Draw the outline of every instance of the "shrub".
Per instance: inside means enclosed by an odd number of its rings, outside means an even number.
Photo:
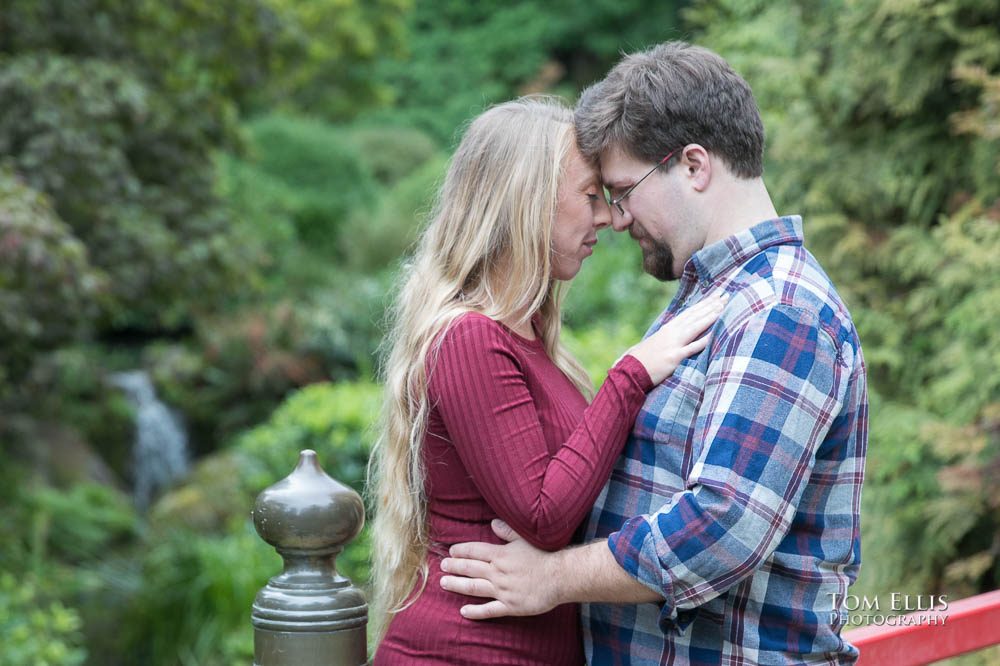
[[[284,187],[273,186],[268,194],[290,213],[299,240],[313,251],[324,255],[331,261],[339,257],[338,242],[344,221],[352,212],[371,207],[375,197],[375,181],[357,148],[341,132],[322,122],[279,115],[270,115],[254,121],[248,126],[253,146],[253,159],[256,168]]]
[[[145,330],[186,325],[193,304],[210,304],[229,292],[242,266],[239,244],[230,243],[228,220],[221,216],[213,190],[213,166],[208,156],[213,146],[210,138],[198,134],[188,116],[169,106],[156,90],[121,63],[44,54],[6,57],[0,70],[0,94],[6,111],[0,118],[0,155],[29,185],[50,197],[54,209],[87,248],[90,262],[108,274],[110,299],[105,310],[114,328],[133,327]]]
[[[16,375],[7,379],[19,379],[32,363],[36,354],[83,335],[96,316],[101,292],[107,283],[103,274],[90,263],[87,250],[69,227],[55,213],[46,197],[27,186],[9,170],[0,169],[0,340],[0,367]],[[3,394],[4,370],[0,368],[0,398]]]
[[[248,617],[254,597],[270,576],[281,571],[280,559],[276,552],[256,535],[249,521],[243,521],[239,527],[223,537],[200,535],[179,528],[160,533],[158,539],[147,548],[141,564],[141,585],[132,601],[125,643],[134,663],[168,666],[179,664],[225,665],[250,662],[252,658],[252,630]]]
[[[267,423],[245,434],[235,443],[235,450],[244,460],[245,480],[254,495],[291,473],[303,448],[315,450],[324,469],[331,477],[361,493],[363,487],[381,396],[381,388],[366,382],[316,384],[294,394],[278,409]],[[358,586],[366,585],[369,577],[369,539],[366,528],[338,558],[338,569]]]
[[[144,365],[151,368],[154,380],[165,402],[179,408],[189,423],[195,449],[204,452],[217,450],[237,432],[260,423],[290,391],[327,377],[322,359],[306,348],[304,323],[298,309],[287,301],[238,310],[200,319],[197,324],[193,345],[161,344],[148,348]]]
[[[373,436],[372,428],[377,416],[382,391],[375,385],[367,382],[343,382],[336,384],[326,383],[314,384],[294,393],[278,408],[267,422],[242,435],[234,444],[234,449],[249,460],[247,482],[254,493],[288,475],[295,466],[300,450],[315,449],[326,472],[339,481],[360,491],[364,480],[366,467]]]
[[[563,328],[563,339],[567,347],[582,364],[590,377],[595,389],[603,383],[608,371],[617,359],[631,346],[641,339],[642,330],[627,323],[620,323],[613,326],[588,328],[577,330],[566,327]]]
[[[147,348],[142,365],[151,369],[154,380],[164,401],[180,410],[185,416],[194,452],[202,454],[220,449],[239,431],[260,424],[291,391],[323,380],[350,380],[371,375],[373,357],[380,338],[379,325],[387,290],[385,279],[330,271],[330,276],[342,276],[325,284],[314,285],[295,302],[287,301],[246,307],[199,320],[191,344],[164,343]]]
[[[362,126],[351,130],[346,138],[355,145],[374,177],[384,186],[390,187],[413,172],[419,167],[438,154],[438,147],[434,139],[425,133],[414,128],[399,126],[382,126],[366,127]]]
[[[371,376],[374,358],[382,336],[382,326],[386,303],[390,295],[390,273],[383,271],[372,276],[358,273],[340,273],[339,278],[334,284],[318,289],[300,304],[297,311],[303,323],[304,349],[322,359],[326,377],[336,381]]]
[[[292,473],[302,449],[314,449],[328,475],[360,491],[364,476],[380,392],[372,383],[314,384],[291,395],[267,422],[241,435],[229,449],[202,460],[187,485],[163,496],[150,514],[149,546],[144,550],[141,584],[134,599],[128,637],[129,651],[145,663],[171,665],[176,663],[223,664],[246,662],[252,657],[251,627],[246,618],[256,592],[282,568],[278,554],[257,536],[248,518],[253,499],[262,490]],[[368,581],[369,542],[367,532],[363,532],[337,557],[337,569],[361,587]]]
[[[38,358],[23,385],[25,391],[35,397],[31,409],[38,421],[64,425],[77,432],[88,445],[96,450],[121,481],[131,478],[131,456],[135,433],[135,410],[122,392],[109,386],[105,379],[110,370],[125,370],[136,367],[137,363],[134,353],[128,350],[111,350],[95,345],[76,344],[47,353]]]
[[[0,666],[75,666],[84,662],[86,658],[86,652],[81,646],[82,638],[80,633],[81,623],[79,614],[57,601],[46,601],[40,593],[36,582],[31,578],[16,579],[11,573],[3,572],[0,577]]]
[[[352,217],[349,232],[344,233],[345,263],[353,270],[362,273],[379,273],[391,268],[414,244],[427,221],[447,166],[447,159],[442,156],[436,156],[396,183],[390,191],[380,199],[379,206],[373,214],[357,215]]]
[[[133,536],[137,529],[137,516],[127,497],[109,487],[92,483],[79,483],[66,490],[59,490],[44,486],[27,491],[27,509],[32,512],[39,543],[44,543],[47,551],[62,562],[75,562],[99,560],[108,548]]]

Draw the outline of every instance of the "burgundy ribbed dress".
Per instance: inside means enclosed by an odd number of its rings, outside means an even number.
[[[377,666],[419,664],[581,665],[583,658],[577,605],[563,605],[542,616],[478,621],[465,620],[458,611],[462,605],[484,601],[440,589],[440,563],[452,544],[470,541],[500,542],[490,528],[490,520],[499,517],[536,546],[552,551],[566,546],[603,487],[652,383],[643,365],[627,354],[613,367],[591,405],[548,357],[540,339],[528,340],[480,313],[462,315],[445,336],[429,379],[428,394],[432,405],[423,448],[426,461],[429,535],[432,545],[428,555],[429,579],[416,601],[395,616],[373,660]]]

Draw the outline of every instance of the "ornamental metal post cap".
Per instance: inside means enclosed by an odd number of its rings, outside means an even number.
[[[366,663],[366,642],[367,606],[362,592],[335,570],[335,557],[359,533],[364,523],[363,503],[357,493],[328,476],[320,466],[315,451],[303,450],[292,474],[260,493],[253,509],[253,521],[258,534],[278,551],[284,561],[284,571],[271,579],[257,595],[252,612],[255,640],[255,665],[260,666],[297,666],[358,665]]]
[[[315,451],[306,449],[301,452],[297,466],[290,475],[266,489],[258,496],[253,512],[255,528],[261,537],[280,552],[294,550],[339,550],[359,533],[364,523],[363,503],[356,492],[328,476],[320,466]]]

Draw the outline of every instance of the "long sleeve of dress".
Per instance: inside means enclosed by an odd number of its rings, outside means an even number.
[[[441,416],[450,439],[469,475],[498,516],[535,546],[552,551],[565,546],[596,499],[608,477],[652,383],[643,365],[627,354],[609,371],[607,378],[570,437],[553,451],[545,440],[536,398],[529,389],[523,364],[523,351],[504,328],[484,316],[469,314],[458,321],[444,337],[432,365],[428,394]],[[533,352],[545,354],[540,344]]]

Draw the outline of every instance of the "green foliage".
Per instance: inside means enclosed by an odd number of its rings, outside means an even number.
[[[137,663],[167,666],[178,664],[225,665],[252,661],[252,629],[247,616],[255,595],[271,576],[281,571],[281,561],[276,552],[256,535],[248,520],[224,537],[198,535],[185,530],[168,531],[147,551],[142,563],[142,584],[133,600],[126,636],[127,651]]]
[[[244,460],[245,479],[254,494],[288,475],[294,467],[300,451],[310,449],[316,451],[321,465],[331,477],[361,493],[364,483],[382,393],[378,386],[365,382],[345,382],[336,384],[323,383],[310,386],[292,395],[272,416],[268,422],[246,433],[235,443],[235,450]],[[369,578],[369,536],[366,528],[337,558],[338,570],[360,586],[366,585]]]
[[[346,207],[370,201],[373,186],[370,173],[364,168],[360,153],[336,128],[323,122],[280,115],[271,115],[253,121],[248,128],[251,135],[256,163],[263,172],[296,189],[303,189],[311,195],[332,197],[337,202],[328,205]]]
[[[227,235],[227,221],[219,215],[212,192],[212,165],[207,156],[210,144],[187,141],[189,128],[173,116],[173,109],[151,88],[122,65],[95,60],[78,60],[52,55],[27,55],[4,59],[0,74],[0,94],[7,110],[0,121],[0,150],[6,161],[31,186],[49,195],[55,211],[86,247],[91,263],[109,275],[110,301],[106,312],[115,326],[174,327],[187,322],[195,303],[209,305],[226,291],[234,278],[240,251]]]
[[[372,428],[381,393],[377,386],[363,383],[315,384],[292,394],[267,422],[241,435],[227,451],[203,459],[187,484],[163,497],[151,513],[150,543],[142,560],[141,583],[133,600],[128,640],[129,652],[140,655],[144,664],[227,664],[247,661],[252,655],[252,639],[247,616],[256,592],[274,575],[281,571],[281,561],[273,549],[256,536],[247,518],[252,501],[260,491],[291,473],[302,449],[315,449],[323,466],[330,476],[360,491],[371,445]],[[365,531],[337,557],[337,570],[362,586],[368,581],[369,540]]]
[[[266,189],[266,193],[276,198],[278,206],[288,211],[294,224],[298,240],[317,254],[325,255],[328,260],[340,259],[338,248],[345,220],[354,211],[370,207],[374,200],[375,184],[373,177],[356,148],[342,133],[321,122],[283,116],[268,116],[252,123],[249,128],[253,142],[257,168],[272,181]]]
[[[448,162],[442,155],[428,160],[405,177],[397,181],[389,191],[381,198],[374,212],[358,214],[351,218],[350,233],[344,233],[345,265],[359,274],[387,273],[399,259],[411,250],[429,219],[436,194],[443,180]]]
[[[564,305],[564,319],[571,328],[582,328],[596,321],[614,322],[620,326],[626,326],[641,332],[645,331],[656,315],[666,308],[677,286],[660,284],[642,272],[642,253],[636,243],[625,234],[606,229],[599,233],[599,241],[592,256],[585,261],[579,273],[571,283]]]
[[[919,435],[929,420],[921,411],[885,401],[876,392],[870,396],[870,438],[864,491],[862,495],[862,553],[863,569],[857,594],[877,595],[892,590],[912,590],[921,592],[933,589],[935,569],[940,569],[941,563],[936,551],[941,546],[925,536],[928,502],[938,492],[932,448]]]
[[[644,331],[629,324],[621,323],[604,327],[594,327],[578,330],[563,328],[563,340],[569,349],[585,368],[595,388],[602,384],[610,368],[625,352],[630,347],[640,340]]]
[[[247,126],[252,140],[251,162],[222,156],[222,191],[238,223],[268,271],[262,286],[265,294],[284,295],[290,291],[301,294],[339,288],[343,281],[366,281],[389,268],[415,239],[421,215],[428,211],[444,169],[444,158],[438,153],[435,143],[424,133],[411,129],[369,126],[343,129],[319,121],[283,116],[267,116]],[[331,261],[348,269],[353,275],[331,270]]]
[[[278,0],[206,2],[191,0],[166,4],[147,0],[126,4],[101,0],[74,2],[13,0],[0,9],[0,57],[3,63],[0,90],[7,111],[0,122],[0,153],[35,188],[51,196],[56,211],[89,250],[91,262],[108,273],[112,297],[105,312],[114,328],[175,328],[189,325],[193,310],[216,306],[253,264],[227,234],[229,223],[216,205],[210,152],[218,146],[234,146],[235,107],[249,107],[279,92],[282,100],[320,86],[327,106],[340,104],[340,114],[362,110],[361,100],[384,96],[364,68],[380,51],[398,44],[404,1],[348,2],[326,0],[305,5]],[[306,219],[315,212],[309,203],[298,211],[309,230],[316,225]],[[355,191],[335,182],[337,191]]]
[[[192,345],[171,344],[150,345],[142,363],[150,369],[162,398],[185,415],[195,452],[206,453],[224,446],[239,431],[260,424],[290,392],[318,381],[351,379],[371,375],[374,353],[381,337],[379,327],[388,287],[388,275],[372,277],[329,270],[325,278],[333,284],[312,283],[296,303],[289,300],[242,307],[198,322]]]
[[[382,337],[382,322],[386,305],[391,296],[389,292],[391,276],[387,270],[373,275],[343,272],[335,283],[317,290],[306,299],[300,310],[305,331],[305,348],[323,358],[327,377],[336,380],[372,376],[375,353]]]
[[[196,449],[205,452],[216,450],[240,430],[260,423],[289,391],[327,376],[323,358],[308,347],[306,326],[299,309],[287,301],[242,309],[199,320],[193,345],[164,344],[149,347],[145,361],[164,400],[182,411],[190,425]],[[340,375],[347,370],[334,368]]]
[[[37,544],[47,552],[65,562],[100,559],[108,548],[133,536],[137,528],[135,512],[128,498],[106,486],[90,483],[79,483],[66,490],[59,490],[43,486],[27,491],[27,506],[33,515]]]
[[[456,127],[492,103],[508,98],[519,82],[526,82],[535,75],[546,59],[545,49],[541,44],[545,29],[544,16],[532,3],[446,3],[417,2],[409,27],[414,32],[412,50],[407,58],[381,63],[380,72],[396,92],[398,112],[390,115],[406,124],[418,127],[447,143],[451,142]]]
[[[355,145],[378,182],[384,186],[390,187],[409,175],[429,160],[437,156],[439,151],[437,144],[430,136],[414,128],[402,127],[362,126],[350,130],[346,138]]]
[[[674,36],[678,25],[677,8],[685,2],[661,2],[652,4],[638,0],[596,0],[583,4],[569,0],[522,0],[518,2],[436,2],[417,0],[408,21],[410,47],[405,57],[380,61],[374,73],[394,90],[396,98],[392,107],[375,112],[374,117],[420,128],[448,145],[454,140],[457,127],[490,105],[524,93],[557,92],[571,97],[577,87],[597,79],[617,58],[620,49],[644,46]]]
[[[269,73],[280,26],[278,18],[264,3],[230,0],[208,3],[196,0],[161,3],[150,0],[121,3],[114,0],[78,0],[69,4],[58,0],[12,0],[3,4],[2,19],[10,28],[0,38],[0,53],[52,52],[79,58],[94,58],[119,62],[157,88],[168,92],[180,104],[195,102],[203,113],[191,124],[212,132],[222,127],[230,100],[245,100]]]
[[[180,0],[168,3],[146,0],[123,3],[112,0],[9,0],[0,11],[0,22],[9,27],[0,36],[0,53],[48,51],[77,56],[129,61],[129,66],[170,94],[176,104],[202,113],[193,121],[209,132],[225,130],[234,104],[243,110],[282,104],[341,119],[352,117],[368,105],[381,103],[387,95],[384,85],[372,79],[371,70],[376,57],[399,50],[408,0],[312,0],[306,3],[289,0]]]
[[[55,214],[44,196],[25,185],[8,171],[0,170],[0,338],[4,341],[0,349],[0,398],[4,395],[5,381],[22,379],[38,350],[51,348],[83,335],[96,315],[100,294],[105,285],[103,274],[91,265],[85,247]]]
[[[12,436],[14,429],[7,424],[0,424],[0,452],[9,463],[0,466],[0,505],[6,508],[6,522],[10,537],[0,541],[0,571],[15,574],[32,569],[31,548],[37,541],[30,514],[21,487],[24,483],[25,478],[30,478],[30,469],[17,461],[18,447]]]
[[[319,378],[360,372],[376,343],[374,306],[386,290],[371,278],[343,279],[330,263],[338,258],[335,234],[346,214],[375,208],[374,164],[383,185],[395,186],[435,151],[432,142],[414,131],[370,132],[357,142],[326,127],[291,121],[264,157],[305,159],[248,166],[217,188],[218,150],[237,151],[237,111],[267,107],[279,97],[283,107],[346,119],[387,98],[385,85],[369,75],[372,61],[398,44],[402,0],[309,3],[182,0],[178,2],[13,0],[0,6],[0,92],[5,112],[0,120],[0,219],[4,266],[0,271],[4,346],[0,397],[16,394],[38,414],[75,427],[100,444],[126,422],[99,379],[120,362],[84,346],[91,322],[115,343],[131,341],[130,334],[182,336],[130,353],[157,368],[157,379],[194,379],[179,390],[193,413],[235,429],[260,421],[289,390]],[[30,492],[2,492],[16,535],[0,548],[5,571],[46,570],[64,602],[86,608],[89,631],[126,636],[124,640],[88,635],[99,660],[151,663],[239,663],[251,659],[247,611],[253,594],[278,567],[274,552],[249,532],[244,509],[250,490],[242,482],[211,487],[200,497],[218,498],[219,515],[211,515],[195,529],[168,523],[165,509],[151,514],[150,530],[137,530],[133,513],[111,489],[72,485],[64,493],[36,484]],[[80,642],[20,628],[10,640],[3,624],[3,656],[15,663],[78,663],[84,655],[62,649]],[[32,459],[29,446],[11,447],[7,436],[26,418],[16,413],[0,420],[4,458],[0,471],[6,489],[20,488],[26,472],[13,458]],[[255,291],[266,286],[257,265],[298,269],[299,291],[282,277],[266,303],[246,308]],[[364,580],[368,550],[362,547],[342,555],[343,568]],[[406,150],[393,162],[374,152],[385,145]],[[220,206],[234,180],[242,187]],[[304,298],[289,306],[288,292]],[[231,406],[253,405],[245,414]],[[99,614],[102,600],[113,607]]]
[[[55,424],[77,434],[113,471],[118,480],[128,480],[131,475],[131,450],[135,434],[134,409],[122,392],[110,386],[106,380],[107,372],[135,368],[137,361],[135,353],[123,349],[111,350],[95,344],[85,345],[78,344],[64,347],[36,356],[30,372],[20,386],[22,393],[32,396],[31,410],[35,422]],[[36,434],[30,438],[45,439],[45,434]],[[61,485],[65,482],[56,474],[54,480]],[[61,467],[72,468],[72,464],[68,462]]]
[[[972,203],[940,221],[930,232],[906,225],[888,239],[884,250],[889,269],[906,290],[907,298],[898,300],[898,318],[907,323],[908,344],[904,348],[907,353],[893,369],[893,377],[899,379],[897,396],[957,423],[970,423],[980,415],[984,408],[1000,398],[1000,342],[996,337],[995,322],[1000,320],[1000,264],[996,259],[1000,246],[1000,211],[984,211],[979,203]]]
[[[280,36],[275,75],[272,80],[270,99],[280,102],[291,101],[291,105],[333,120],[350,119],[367,107],[383,105],[391,96],[391,90],[373,75],[376,63],[385,56],[399,53],[403,42],[404,17],[411,4],[411,0],[312,0],[305,2],[294,0],[266,0],[265,4],[274,10],[284,24]]]
[[[417,130],[379,127],[341,128],[318,122],[273,115],[248,126],[253,142],[251,162],[228,155],[220,156],[221,191],[243,236],[266,271],[266,279],[254,285],[268,298],[338,289],[345,282],[366,282],[391,266],[415,238],[421,215],[428,210],[445,163],[431,138]],[[347,275],[330,269],[332,261],[353,272]]]
[[[6,571],[0,574],[0,666],[76,666],[85,662],[86,652],[81,646],[81,620],[76,612],[57,601],[48,601],[40,593],[36,582],[31,578],[19,580]]]
[[[864,348],[873,392],[864,539],[865,566],[862,583],[871,594],[902,587],[959,596],[994,588],[1000,580],[1000,559],[993,537],[1000,529],[1000,490],[994,470],[1000,461],[997,421],[1000,402],[1000,341],[995,333],[1000,290],[998,215],[1000,152],[996,103],[1000,68],[1000,10],[994,4],[963,0],[927,4],[871,0],[800,6],[795,3],[745,3],[722,0],[698,4],[687,17],[704,30],[699,41],[729,57],[755,88],[769,134],[768,182],[774,187],[780,206],[804,213],[808,241],[834,279],[854,313]]]
[[[236,449],[253,461],[253,473],[249,478],[250,487],[258,491],[290,473],[302,449],[315,450],[325,470],[338,480],[356,489],[362,488],[373,435],[372,428],[378,413],[381,391],[375,384],[359,383],[315,384],[296,392],[278,408],[267,422],[241,436],[235,444]]]
[[[245,240],[245,249],[253,264],[260,267],[260,272],[249,272],[247,276],[248,293],[241,298],[235,296],[228,304],[234,307],[261,298],[279,298],[288,293],[300,293],[323,281],[329,274],[329,258],[318,256],[301,243],[293,216],[298,200],[295,192],[285,184],[258,169],[256,165],[230,154],[220,154],[217,159],[219,170],[218,191],[234,224],[235,233]]]

